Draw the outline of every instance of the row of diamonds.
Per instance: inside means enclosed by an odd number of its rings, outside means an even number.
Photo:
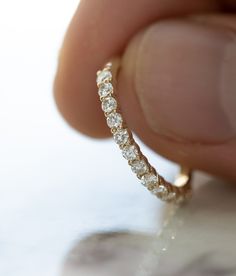
[[[111,82],[112,81],[111,64],[107,64],[105,68],[97,73],[97,79],[98,93],[100,97],[102,110],[103,110],[106,117],[108,127],[110,128],[113,135],[115,141],[119,146],[122,151],[123,156],[128,162],[132,170],[141,181],[142,184],[155,195],[159,198],[166,201],[176,201],[178,198],[178,194],[171,185],[166,184],[162,177],[158,176],[155,171],[141,152],[134,140],[131,133],[124,126],[124,121],[121,114],[117,111],[118,105],[116,100],[113,94],[113,86]]]

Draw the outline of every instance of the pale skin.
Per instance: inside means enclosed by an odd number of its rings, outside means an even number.
[[[236,181],[236,15],[236,1],[210,0],[98,0],[82,0],[69,26],[60,54],[58,69],[55,81],[55,98],[59,109],[70,125],[79,131],[92,137],[103,138],[110,136],[99,101],[96,91],[96,71],[114,56],[121,56],[121,69],[119,74],[117,91],[123,113],[130,128],[139,135],[141,139],[158,153],[174,161],[195,169],[199,169],[221,177]]]

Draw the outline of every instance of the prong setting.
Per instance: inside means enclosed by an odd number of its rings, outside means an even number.
[[[182,203],[185,199],[189,197],[190,192],[190,188],[185,189],[184,187],[177,187],[164,180],[164,178],[157,174],[155,169],[151,165],[143,154],[126,125],[123,117],[119,109],[117,100],[114,94],[114,90],[112,82],[113,77],[112,74],[112,63],[108,62],[103,69],[98,71],[96,80],[98,88],[98,93],[101,103],[102,109],[106,118],[107,124],[110,129],[116,144],[120,147],[123,156],[128,162],[132,170],[140,181],[142,185],[146,187],[152,194],[166,202]]]

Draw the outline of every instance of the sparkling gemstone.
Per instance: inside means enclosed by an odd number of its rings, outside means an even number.
[[[106,67],[112,68],[110,67],[112,67],[112,63],[111,62],[107,62],[109,63],[106,63]]]
[[[117,113],[112,113],[108,115],[107,119],[107,123],[110,128],[117,127],[121,126],[122,124],[122,120],[123,122],[121,114]]]
[[[119,145],[122,145],[126,144],[126,143],[129,139],[129,134],[127,130],[128,129],[119,129],[115,132],[114,137],[115,142]]]
[[[104,112],[109,113],[117,108],[117,101],[112,97],[109,97],[105,98],[102,102],[102,108]]]
[[[106,81],[110,81],[112,79],[112,75],[110,71],[104,70],[102,71],[97,75],[97,80],[96,78],[97,84],[98,85],[99,85],[104,82]]]
[[[105,97],[109,95],[111,92],[112,94],[113,88],[113,87],[111,83],[102,83],[99,87],[98,93],[100,97]]]
[[[148,174],[143,175],[141,179],[141,183],[145,186],[147,187],[152,186],[158,183],[158,176],[156,176],[156,175],[152,173],[148,173]]]
[[[159,185],[159,186],[153,189],[152,192],[154,194],[161,198],[163,198],[163,199],[167,197],[168,195],[168,189],[163,185]]]
[[[148,167],[147,163],[143,160],[136,160],[132,162],[131,167],[132,171],[138,175],[142,175],[148,172]]]
[[[138,150],[136,146],[134,145],[127,145],[129,146],[125,146],[122,151],[123,157],[126,159],[131,161],[136,159],[138,156]]]
[[[176,193],[174,192],[170,192],[167,196],[168,201],[169,200],[173,200],[176,196]]]

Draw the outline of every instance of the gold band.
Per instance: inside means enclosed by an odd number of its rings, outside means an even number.
[[[141,181],[142,184],[153,194],[164,201],[169,202],[180,203],[186,200],[191,195],[191,187],[190,183],[191,175],[190,170],[184,167],[181,167],[180,172],[177,176],[174,185],[168,182],[160,175],[156,171],[143,154],[135,141],[131,132],[128,128],[121,113],[114,91],[113,84],[113,77],[117,72],[118,67],[112,69],[112,63],[108,62],[103,69],[97,72],[97,79],[98,93],[100,97],[102,109],[106,118],[107,124],[110,129],[115,141],[119,146],[122,152],[124,158],[128,160],[128,164],[130,165],[132,170]]]

